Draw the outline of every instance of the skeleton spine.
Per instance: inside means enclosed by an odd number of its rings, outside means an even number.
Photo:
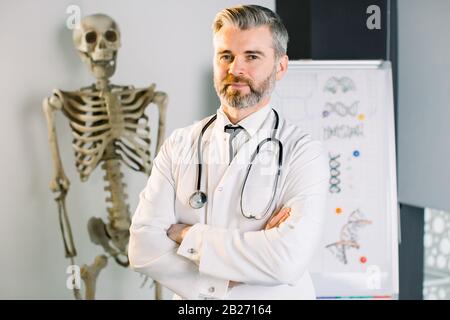
[[[123,174],[120,169],[120,160],[116,158],[108,159],[103,162],[102,167],[105,171],[104,179],[107,183],[104,190],[109,192],[109,196],[105,200],[113,205],[109,208],[107,208],[110,221],[113,228],[117,230],[128,230],[130,223],[129,207],[125,200],[129,197],[125,192],[126,184],[122,182]]]

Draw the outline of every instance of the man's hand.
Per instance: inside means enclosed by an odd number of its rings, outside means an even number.
[[[268,230],[279,226],[290,216],[290,213],[291,209],[289,208],[281,208],[280,211],[275,214],[266,224],[264,230]]]
[[[185,235],[191,226],[192,225],[182,224],[172,224],[167,231],[167,236],[172,240],[178,243],[180,245],[183,240]]]

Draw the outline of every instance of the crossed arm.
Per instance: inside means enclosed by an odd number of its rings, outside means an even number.
[[[141,194],[139,204],[132,222],[129,250],[130,264],[136,270],[149,276],[171,290],[187,299],[197,299],[203,297],[224,298],[229,288],[239,283],[267,285],[274,285],[295,283],[305,270],[320,238],[328,179],[327,164],[323,151],[319,145],[315,145],[294,155],[302,160],[300,165],[292,172],[292,178],[283,186],[281,203],[286,207],[271,218],[262,231],[241,232],[199,224],[191,226],[179,224],[174,215],[175,187],[171,172],[172,160],[168,145],[171,141],[170,137],[163,146],[155,161],[151,176],[145,189]],[[186,248],[197,248],[196,254],[188,254]]]
[[[181,244],[186,234],[192,226],[185,224],[172,224],[167,231],[167,236],[178,244]],[[291,208],[281,208],[276,214],[272,216],[266,224],[263,230],[267,230],[279,227],[290,215]],[[228,287],[231,288],[241,283],[240,282],[230,281]]]
[[[167,231],[167,236],[174,241],[180,245],[185,235],[193,225],[181,224],[172,224]],[[289,208],[281,208],[266,224],[264,230],[268,230],[277,227],[282,223],[289,217],[291,209]]]

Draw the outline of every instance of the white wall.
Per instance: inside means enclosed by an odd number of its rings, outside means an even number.
[[[450,109],[449,105],[450,97],[450,40],[447,33],[450,28],[450,1],[444,0],[423,1],[419,0],[399,0],[398,5],[398,157],[399,202],[421,207],[428,207],[450,211],[450,172],[448,168],[450,160],[450,146],[449,142],[450,132]]]
[[[93,79],[73,48],[70,31],[66,26],[66,8],[73,3],[80,6],[83,15],[100,12],[108,14],[118,22],[122,35],[122,47],[119,53],[117,70],[112,83],[145,86],[155,82],[158,89],[166,92],[170,95],[167,135],[178,127],[185,126],[215,111],[218,102],[212,84],[212,46],[210,26],[216,12],[225,7],[251,1],[203,1],[199,0],[181,1],[170,0],[162,1],[87,1],[21,0],[2,3],[0,10],[0,36],[2,49],[0,55],[0,92],[1,102],[0,133],[1,137],[0,206],[2,221],[0,225],[0,299],[72,299],[72,292],[65,287],[67,276],[65,272],[69,261],[65,259],[58,222],[56,205],[48,188],[52,172],[45,120],[41,107],[42,98],[51,94],[53,88],[72,90],[91,84]],[[90,243],[85,224],[92,215],[106,219],[105,194],[103,190],[103,174],[98,167],[87,183],[81,183],[75,170],[70,134],[66,119],[58,114],[57,124],[63,163],[71,183],[67,203],[78,253],[77,263],[91,263],[96,255],[102,253],[102,249]],[[100,275],[97,295],[98,299],[153,299],[152,290],[139,288],[143,279],[136,273],[118,266],[111,259]],[[124,168],[128,188],[130,208],[134,212],[139,191],[145,186],[146,177]],[[274,0],[252,1],[274,9]],[[164,297],[170,299],[170,293],[166,290]]]

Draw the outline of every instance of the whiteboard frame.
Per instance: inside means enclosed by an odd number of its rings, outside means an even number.
[[[380,60],[290,60],[288,68],[291,67],[297,67],[307,69],[311,68],[312,69],[349,69],[375,69],[384,68],[386,63],[390,65],[390,61]]]

